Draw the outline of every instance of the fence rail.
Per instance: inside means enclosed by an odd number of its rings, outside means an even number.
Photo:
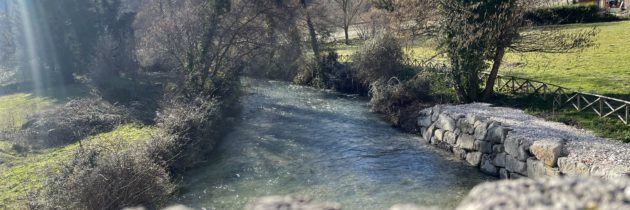
[[[495,92],[501,92],[535,94],[542,95],[546,101],[548,96],[553,96],[553,107],[554,111],[561,108],[568,107],[573,108],[579,112],[592,111],[601,118],[611,117],[619,120],[625,124],[630,126],[630,102],[615,98],[594,94],[577,91],[572,92],[567,88],[531,79],[509,76],[498,75],[495,84]],[[484,81],[489,77],[489,73],[483,73],[480,78]]]

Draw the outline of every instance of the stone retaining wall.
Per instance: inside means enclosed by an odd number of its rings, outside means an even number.
[[[551,177],[565,175],[615,177],[630,172],[630,168],[620,165],[601,164],[601,165],[589,163],[579,158],[567,158],[576,149],[568,150],[564,147],[568,142],[563,138],[566,134],[551,135],[556,131],[552,130],[546,133],[522,125],[513,127],[508,120],[503,120],[499,118],[473,112],[469,113],[454,110],[462,110],[450,108],[456,106],[434,106],[420,111],[417,121],[418,129],[426,142],[453,153],[457,157],[480,169],[482,172],[502,178],[513,178],[528,177],[532,178]],[[530,139],[523,130],[535,130],[538,135]],[[530,120],[536,117],[528,115],[526,119]],[[489,105],[481,105],[490,110]],[[595,146],[602,141],[594,141]]]

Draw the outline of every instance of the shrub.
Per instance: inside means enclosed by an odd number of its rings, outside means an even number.
[[[145,206],[153,209],[165,203],[175,189],[175,185],[170,180],[169,174],[165,168],[152,160],[145,149],[140,145],[130,147],[121,145],[114,145],[96,144],[79,149],[70,162],[64,163],[58,173],[51,173],[50,177],[47,182],[47,186],[42,193],[43,199],[36,201],[31,201],[31,208],[42,209],[119,209],[131,206]]]
[[[132,122],[133,121],[129,116],[128,112],[125,108],[116,106],[99,99],[80,99],[70,101],[62,107],[33,116],[23,125],[16,138],[16,142],[28,146],[36,148],[44,148],[72,143],[85,137],[99,133],[110,131],[120,125]]]
[[[405,74],[405,69],[403,64],[405,60],[404,53],[400,44],[396,39],[388,35],[382,35],[366,42],[352,57],[353,62],[352,65],[353,71],[355,71],[358,78],[366,85],[381,79],[387,80],[393,77],[398,77],[399,80],[407,80],[410,74]]]
[[[350,65],[339,62],[339,55],[334,51],[330,51],[316,63],[314,59],[309,62],[305,63],[294,80],[296,84],[313,86],[318,88],[333,89],[340,92],[355,94],[368,94],[367,86],[361,83],[355,71],[352,71]]]
[[[525,18],[533,23],[537,25],[569,24],[576,23],[585,23],[602,22],[619,21],[620,18],[602,11],[595,5],[568,5],[570,6],[565,6],[542,8],[537,9],[526,14]]]

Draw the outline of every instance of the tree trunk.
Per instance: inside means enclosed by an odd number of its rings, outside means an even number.
[[[345,43],[346,45],[350,45],[349,36],[349,26],[344,26],[345,39]]]
[[[486,82],[486,86],[484,91],[483,93],[482,100],[485,101],[489,100],[492,95],[494,94],[494,87],[498,73],[500,67],[504,56],[505,54],[505,47],[499,47],[493,59],[493,65],[489,76]]]

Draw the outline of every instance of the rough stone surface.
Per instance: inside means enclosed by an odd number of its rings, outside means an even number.
[[[247,205],[244,209],[247,210],[341,210],[340,205],[336,204],[330,204],[316,203],[309,199],[299,198],[289,196],[285,197],[281,196],[271,196],[267,197],[263,197],[255,200]]]
[[[494,161],[494,165],[501,167],[505,167],[506,163],[506,153],[499,153],[495,155]]]
[[[420,127],[429,127],[432,123],[431,117],[432,113],[431,114],[431,109],[425,109],[421,111],[420,110],[417,120],[417,125]]]
[[[497,145],[493,145],[492,149],[494,151],[492,152],[496,154],[504,152],[504,149],[503,144],[495,144]]]
[[[474,166],[478,166],[480,164],[482,153],[478,152],[471,152],[466,155],[466,161],[470,164]]]
[[[436,126],[433,125],[429,126],[423,134],[423,137],[426,142],[430,142],[431,138],[433,137],[433,133],[435,129],[435,127]]]
[[[436,123],[436,127],[437,127],[444,130],[451,131],[455,131],[456,126],[455,122],[453,118],[446,114],[440,114],[438,119]]]
[[[457,147],[464,149],[471,150],[472,150],[475,148],[473,136],[467,134],[463,134],[459,136],[457,140]]]
[[[590,174],[590,166],[586,164],[583,162],[565,157],[558,159],[558,167],[563,174],[571,176],[589,176]]]
[[[494,125],[491,125],[487,132],[486,137],[486,141],[489,141],[497,143],[503,143],[508,133],[508,129],[504,128],[504,127],[497,124],[492,124]]]
[[[520,161],[514,157],[510,156],[512,155],[507,155],[506,158],[506,164],[505,168],[509,171],[511,172],[515,172],[521,174],[527,174],[526,166],[527,168],[526,162]]]
[[[448,131],[447,131],[444,136],[445,139],[443,140],[447,143],[451,145],[456,145],[457,140],[457,136],[456,133]]]
[[[528,179],[510,180],[486,183],[475,187],[461,203],[457,210],[527,210],[531,209],[540,210],[572,210],[582,209],[617,210],[630,209],[630,180],[626,177],[609,181],[597,178],[575,177],[569,177],[567,178],[548,178],[537,180]]]
[[[484,155],[486,154],[482,155],[482,159],[480,167],[481,171],[487,174],[498,176],[499,170],[493,163],[493,157],[489,155]]]
[[[491,154],[493,150],[492,149],[492,144],[491,142],[476,140],[475,143],[475,150],[482,152],[482,153]]]
[[[443,141],[444,133],[445,131],[440,129],[436,129],[434,133],[435,138],[439,141]]]
[[[487,123],[480,123],[475,126],[474,137],[475,139],[479,140],[483,140],[486,138],[487,130]]]
[[[464,149],[458,148],[453,148],[453,152],[455,156],[461,160],[465,159],[466,157],[466,151]]]
[[[517,157],[519,153],[520,140],[516,138],[509,138],[505,140],[504,144],[504,148],[507,154]]]
[[[534,142],[530,148],[531,153],[539,160],[543,161],[544,164],[551,167],[555,167],[557,164],[557,159],[561,156],[562,148],[564,144],[564,140],[560,139],[545,139],[538,141]]]

